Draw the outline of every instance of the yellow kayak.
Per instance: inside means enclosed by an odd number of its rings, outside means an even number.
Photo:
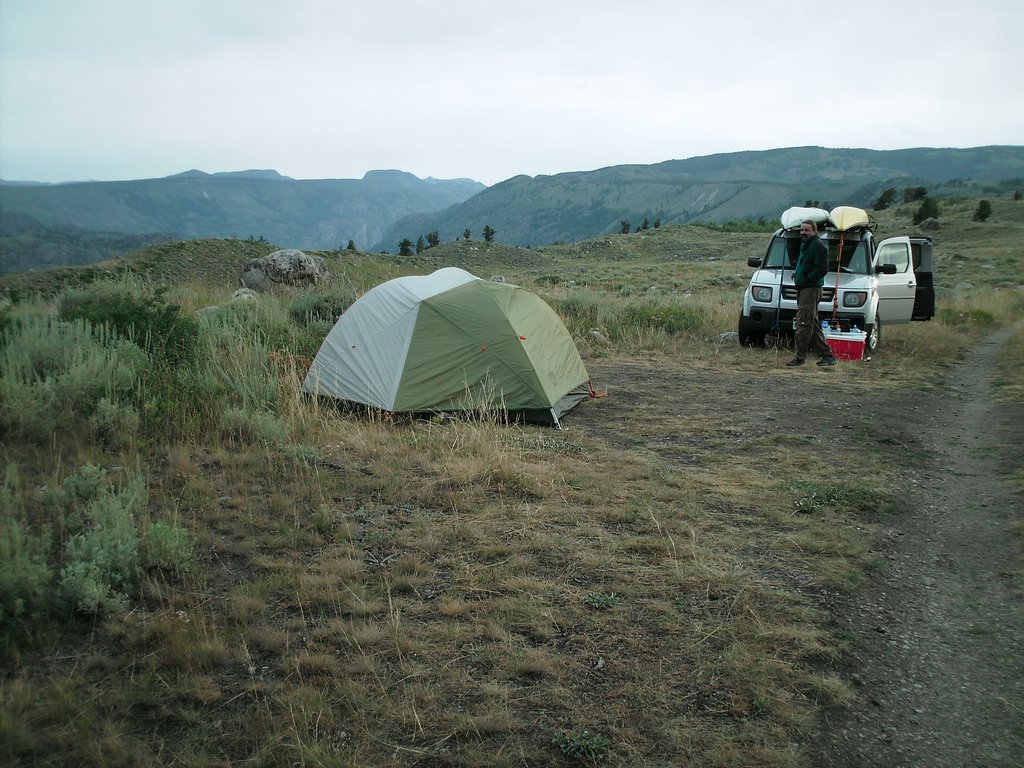
[[[844,231],[858,227],[867,227],[869,223],[869,218],[867,213],[862,209],[849,206],[840,206],[833,209],[829,215],[829,219],[838,231]]]

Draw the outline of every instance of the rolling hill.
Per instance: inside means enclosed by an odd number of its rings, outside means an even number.
[[[374,249],[394,249],[401,239],[437,230],[442,241],[462,237],[467,227],[477,239],[485,225],[495,228],[499,241],[522,246],[574,241],[603,232],[619,232],[625,220],[635,228],[644,218],[668,224],[776,216],[788,206],[813,200],[869,206],[887,187],[927,186],[931,192],[949,195],[981,194],[987,185],[1024,179],[1024,146],[993,146],[967,149],[913,149],[888,151],[807,147],[719,154],[647,165],[627,165],[548,176],[516,176],[441,212],[407,216],[389,228]]]
[[[0,183],[0,274],[91,263],[119,256],[141,246],[175,239],[240,238],[311,250],[345,247],[350,239],[360,250],[397,252],[399,242],[437,232],[442,243],[461,239],[468,228],[472,239],[481,239],[485,225],[496,229],[496,240],[509,245],[534,246],[577,241],[602,233],[619,232],[626,221],[635,230],[646,218],[649,223],[680,224],[747,218],[773,220],[783,208],[809,200],[870,206],[883,189],[925,186],[933,196],[999,196],[1024,187],[1024,146],[993,146],[964,149],[925,148],[886,151],[805,147],[720,154],[641,165],[625,165],[545,176],[517,176],[490,187],[468,179],[422,179],[402,171],[371,171],[361,179],[295,180],[266,169],[211,174],[195,170],[160,179],[59,184]]]
[[[148,242],[215,237],[262,238],[285,247],[315,249],[344,247],[350,239],[361,248],[378,241],[389,224],[408,214],[442,210],[486,188],[481,183],[466,179],[447,180],[423,179],[401,171],[370,171],[361,179],[296,180],[265,170],[210,174],[195,170],[160,179],[108,182],[87,182],[49,185],[0,183],[0,250],[4,272],[91,262],[120,255]],[[70,231],[94,242],[91,250],[71,252],[49,246]],[[135,237],[128,247],[118,246],[115,235]],[[97,233],[107,233],[107,249],[96,247]]]

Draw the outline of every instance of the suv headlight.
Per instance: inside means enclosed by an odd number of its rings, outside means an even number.
[[[859,291],[848,291],[844,293],[843,302],[843,307],[859,307],[865,304],[867,297],[867,293]]]
[[[772,287],[764,286],[753,286],[752,291],[752,296],[755,301],[766,303],[772,301],[773,291]]]

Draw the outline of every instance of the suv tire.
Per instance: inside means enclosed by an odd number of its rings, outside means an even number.
[[[874,324],[866,325],[865,355],[872,355],[876,353],[880,345],[882,330],[882,322],[879,314],[876,312],[875,320]]]
[[[741,312],[738,325],[738,337],[740,345],[744,347],[751,346],[764,346],[764,334],[750,331]]]

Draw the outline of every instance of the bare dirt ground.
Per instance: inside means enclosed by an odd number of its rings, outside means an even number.
[[[1024,615],[1021,598],[1021,538],[1011,530],[1024,511],[1018,477],[1024,462],[1024,404],[995,402],[993,395],[994,362],[1013,329],[1007,329],[987,339],[947,372],[942,386],[925,393],[859,386],[841,370],[781,369],[781,358],[765,351],[763,371],[721,370],[712,364],[683,370],[654,363],[592,361],[587,364],[596,386],[608,385],[613,396],[603,403],[599,416],[585,405],[572,415],[571,423],[611,441],[661,453],[671,461],[693,466],[708,458],[701,439],[678,435],[669,440],[656,423],[664,419],[711,418],[735,435],[780,430],[811,437],[833,453],[862,449],[866,441],[892,455],[888,473],[897,478],[898,511],[876,522],[878,567],[853,592],[825,592],[819,601],[832,618],[834,632],[845,641],[845,652],[829,670],[854,686],[855,701],[823,711],[819,731],[803,745],[812,765],[830,768],[1024,766]],[[815,422],[793,420],[793,413],[819,412],[822,387],[833,392],[828,413]],[[734,460],[756,460],[740,454]]]

